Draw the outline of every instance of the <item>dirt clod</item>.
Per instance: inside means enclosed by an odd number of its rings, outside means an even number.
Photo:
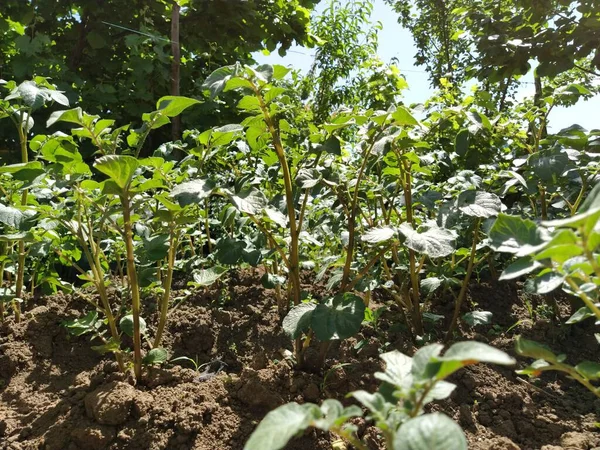
[[[100,387],[85,397],[85,407],[87,415],[98,423],[108,425],[119,425],[125,423],[129,417],[136,394],[136,390],[129,384],[122,382],[112,382]]]

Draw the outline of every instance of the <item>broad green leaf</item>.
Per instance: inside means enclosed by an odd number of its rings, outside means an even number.
[[[212,100],[223,91],[228,81],[239,74],[241,68],[239,64],[234,64],[236,65],[225,66],[218,69],[211,73],[202,85],[202,88],[208,90],[210,94]]]
[[[177,200],[181,207],[193,204],[203,203],[205,199],[209,198],[215,190],[216,185],[212,180],[200,178],[182,183],[174,187],[170,194],[173,197]]]
[[[275,209],[270,207],[266,207],[268,208],[265,208],[265,212],[268,218],[273,222],[283,228],[285,228],[286,227],[288,223],[287,216],[278,210]]]
[[[557,181],[564,171],[569,162],[568,156],[565,154],[553,148],[533,153],[529,158],[527,163],[535,175],[543,182],[548,183],[552,183]]]
[[[83,126],[83,113],[82,108],[78,107],[73,109],[67,110],[56,111],[52,113],[47,121],[46,126],[48,127],[52,126],[55,122],[64,122],[73,123],[78,125]]]
[[[129,314],[130,315],[123,316],[119,322],[119,327],[122,332],[131,337],[133,337],[134,329],[134,324],[133,315]],[[145,320],[141,317],[139,317],[140,334],[144,335],[146,333],[147,327]]]
[[[91,349],[100,353],[100,354],[113,353],[121,353],[120,342],[111,337],[107,343],[100,345],[96,346],[92,346]]]
[[[470,138],[470,132],[466,129],[461,129],[457,134],[455,140],[455,152],[461,157],[465,156],[469,148]]]
[[[435,277],[429,277],[421,280],[420,285],[422,292],[427,296],[433,294],[442,284],[442,279]]]
[[[589,308],[584,306],[577,310],[566,322],[566,324],[574,324],[580,322],[589,318],[591,318],[595,317],[595,315]]]
[[[173,117],[177,116],[186,109],[193,105],[201,103],[200,101],[190,98],[182,96],[164,96],[158,100],[157,105],[157,110],[163,114],[168,117]]]
[[[240,212],[252,215],[259,215],[263,210],[267,206],[268,202],[263,192],[255,188],[249,188],[251,189],[246,189],[236,194],[234,194],[229,191],[225,191],[228,195],[232,203]]]
[[[528,257],[522,257],[517,260],[508,266],[502,273],[499,278],[499,280],[508,280],[520,277],[524,275],[528,274],[541,267],[543,267],[541,263]]]
[[[409,111],[405,107],[399,106],[393,114],[392,112],[392,117],[394,121],[394,124],[401,126],[408,126],[406,125],[415,126],[420,124]]]
[[[8,165],[0,166],[0,174],[5,173],[9,173],[14,174],[24,170],[43,170],[43,164],[39,161],[31,161],[27,163],[20,163]]]
[[[592,381],[600,379],[600,363],[589,361],[585,361],[576,365],[575,368],[579,374],[583,376],[587,379]]]
[[[168,355],[167,351],[163,348],[153,348],[143,357],[142,362],[143,364],[150,365],[157,364],[161,364],[165,363],[168,359]]]
[[[237,107],[239,109],[249,111],[260,111],[261,108],[258,99],[253,95],[249,95],[244,97],[238,102]]]
[[[319,419],[322,414],[318,406],[309,403],[301,405],[293,402],[282,406],[268,413],[258,426],[254,431],[245,445],[243,450],[279,450],[285,447],[292,438],[309,427],[313,421]]]
[[[442,362],[438,369],[436,378],[443,379],[463,367],[469,365],[479,363],[488,363],[504,365],[514,365],[516,361],[506,353],[502,351],[483,343],[472,341],[465,341],[453,344],[444,354],[442,357],[438,357],[437,360]]]
[[[59,91],[53,91],[47,88],[38,86],[37,82],[28,80],[23,82],[12,91],[5,99],[8,100],[20,98],[26,106],[30,107],[33,110],[40,108],[48,101],[55,101],[65,106],[69,105],[68,99]]]
[[[528,279],[526,283],[525,287],[528,292],[535,293],[540,295],[549,293],[560,287],[564,283],[565,276],[555,272],[549,271],[539,274],[534,278]]]
[[[539,261],[546,259],[550,259],[555,262],[561,264],[570,259],[580,255],[584,252],[582,248],[572,243],[567,243],[569,244],[550,245],[545,249],[535,255],[535,259]]]
[[[95,331],[99,328],[97,327],[98,321],[98,311],[90,311],[84,318],[71,320],[62,322],[61,325],[67,328],[68,333],[74,336],[80,336],[87,333]],[[14,298],[14,292],[13,295]]]
[[[393,228],[389,227],[385,227],[379,228],[372,229],[366,232],[361,236],[361,240],[368,243],[375,244],[384,242],[388,241],[395,236],[396,232]]]
[[[158,261],[162,260],[166,258],[169,250],[169,234],[163,234],[155,236],[143,240],[144,249],[144,253],[146,258],[151,261]]]
[[[32,217],[32,216],[36,214],[32,211],[27,210],[23,210],[10,206],[6,206],[0,203],[0,223],[2,223],[9,227],[17,229],[21,231],[25,231],[28,227],[28,222]]]
[[[243,255],[243,251],[246,246],[245,242],[230,238],[226,238],[219,241],[216,247],[216,252],[215,257],[219,263],[227,265],[234,265],[241,259]]]
[[[378,392],[374,393],[370,393],[362,390],[358,390],[350,393],[349,395],[356,399],[359,402],[371,412],[371,416],[379,420],[384,420],[386,417],[388,412],[393,405],[389,404],[385,399],[383,395]]]
[[[490,247],[496,251],[516,254],[518,256],[526,256],[534,252],[538,246],[544,243],[541,233],[537,225],[532,221],[528,219],[524,219],[518,216],[513,216],[500,213],[489,232]]]
[[[193,279],[195,284],[199,286],[208,286],[212,284],[218,280],[222,275],[226,273],[228,269],[224,267],[220,266],[216,266],[206,269],[201,269],[193,273]]]
[[[133,157],[126,155],[108,155],[100,158],[95,162],[94,167],[115,182],[119,188],[123,190],[126,189],[132,180],[135,173],[139,166],[139,160]]]
[[[486,325],[491,324],[493,315],[493,313],[488,311],[473,311],[467,313],[463,316],[463,320],[471,327],[475,327],[479,325]]]
[[[558,357],[547,347],[534,341],[525,339],[519,336],[515,342],[515,350],[519,355],[524,356],[530,357],[536,359],[541,359],[546,361],[550,363],[554,363],[558,362]]]
[[[389,383],[396,386],[401,386],[405,383],[406,378],[411,372],[412,364],[413,366],[412,358],[396,350],[379,355],[380,357],[385,363],[385,368],[384,372],[379,372],[375,373],[375,378]]]
[[[412,361],[411,373],[416,380],[423,380],[430,379],[436,375],[437,371],[437,367],[439,367],[439,363],[436,362],[438,357],[443,349],[443,344],[430,344],[419,349],[413,356]],[[436,365],[435,371],[430,368],[432,364]]]
[[[495,194],[483,191],[468,190],[461,193],[458,198],[457,203],[458,209],[468,216],[482,218],[487,218],[496,216],[500,213],[502,204],[500,198]]]
[[[325,302],[318,305],[312,314],[311,323],[311,327],[320,341],[328,341],[334,339],[345,339],[352,336],[358,332],[364,318],[365,305],[361,297],[348,293],[337,295]]]
[[[405,222],[400,225],[399,230],[400,234],[405,238],[404,244],[409,248],[419,253],[425,254],[432,258],[437,258],[450,255],[454,250],[454,242],[456,238],[456,234],[454,231],[439,227],[433,222],[429,222],[421,227],[417,231],[412,228],[411,225]]]
[[[301,304],[293,306],[283,320],[282,326],[285,333],[293,339],[298,337],[310,327],[313,312],[317,306],[315,303],[301,303]]]
[[[277,286],[281,286],[285,283],[286,279],[284,276],[272,274],[273,273],[265,273],[261,278],[261,282],[262,286],[266,289],[272,289]]]
[[[409,420],[402,425],[395,435],[393,446],[393,450],[467,450],[467,441],[461,428],[453,420],[441,413],[434,413],[420,416]]]
[[[320,408],[324,416],[322,419],[319,419],[314,422],[313,426],[327,432],[332,426],[341,426],[349,419],[353,417],[359,417],[363,415],[361,408],[356,405],[352,405],[348,407],[344,408],[342,404],[338,401],[333,399],[325,399]]]

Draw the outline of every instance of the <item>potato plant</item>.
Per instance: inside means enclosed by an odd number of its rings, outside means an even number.
[[[310,427],[333,432],[346,440],[356,449],[363,450],[369,447],[356,435],[357,427],[350,422],[353,417],[364,417],[373,421],[384,437],[385,448],[390,450],[426,448],[430,450],[455,449],[467,449],[467,443],[461,428],[443,413],[424,414],[424,407],[431,402],[449,397],[456,386],[444,379],[466,366],[478,363],[513,365],[516,361],[504,352],[478,342],[460,342],[452,345],[442,354],[443,345],[436,344],[423,347],[411,358],[397,351],[382,354],[381,358],[386,365],[385,371],[375,373],[375,377],[382,382],[379,392],[354,391],[348,395],[360,403],[367,412],[355,405],[344,407],[338,400],[326,399],[320,406],[310,403],[288,403],[268,413],[244,445],[244,450],[278,450],[284,448],[290,440]]]

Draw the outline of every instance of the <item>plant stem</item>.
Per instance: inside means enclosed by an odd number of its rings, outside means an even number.
[[[348,229],[349,237],[341,285],[341,291],[346,292],[349,281],[351,264],[353,259],[354,246],[357,209],[359,188],[368,159],[376,141],[376,137],[362,155],[362,162],[357,177],[352,200],[351,206],[349,211],[350,215],[348,225]],[[376,135],[378,137],[380,133]]]
[[[134,362],[134,374],[138,381],[141,377],[141,362],[142,364],[141,349],[140,318],[140,299],[133,245],[133,235],[131,219],[131,208],[128,189],[126,188],[120,196],[123,211],[124,229],[124,238],[126,247],[127,259],[127,272],[131,293],[133,322],[134,328],[133,333],[134,355],[133,364]]]
[[[297,227],[292,180],[291,174],[279,132],[278,126],[271,116],[269,110],[259,89],[254,83],[250,83],[257,98],[273,143],[277,157],[282,168],[290,233],[290,254],[288,264],[292,293],[293,305],[299,305],[301,296],[300,287],[299,264],[299,232]]]
[[[455,307],[453,316],[451,320],[449,328],[445,338],[445,342],[450,341],[456,328],[462,304],[464,300],[473,269],[476,253],[479,234],[479,229],[482,218],[478,218],[475,222],[473,233],[473,240],[466,274],[465,274],[459,295],[455,302]]]
[[[163,333],[166,326],[173,275],[175,263],[175,258],[179,241],[175,235],[176,231],[176,226],[175,222],[171,222],[170,226],[169,245],[169,249],[167,259],[167,272],[163,287],[163,294],[161,299],[159,323],[153,346],[154,349],[160,346]]]

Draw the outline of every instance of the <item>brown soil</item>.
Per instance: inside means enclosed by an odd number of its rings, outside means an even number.
[[[317,402],[329,397],[348,402],[344,394],[357,389],[375,390],[377,384],[372,375],[380,366],[378,352],[396,349],[409,354],[416,351],[399,324],[398,310],[392,305],[377,327],[365,326],[358,337],[331,346],[325,374],[297,372],[285,354],[292,348],[278,323],[273,292],[260,287],[259,274],[249,273],[233,277],[225,303],[222,289],[213,288],[192,296],[171,313],[165,343],[171,357],[188,356],[202,364],[218,358],[228,365],[217,376],[202,380],[187,361],[145,371],[143,380],[136,385],[131,378],[120,374],[113,360],[93,352],[88,337],[69,338],[60,321],[80,316],[89,306],[64,294],[38,299],[28,306],[22,322],[17,324],[9,317],[0,326],[0,450],[42,449],[54,450],[97,449],[241,449],[251,432],[269,410],[288,401]],[[595,425],[600,411],[600,401],[576,383],[556,374],[545,374],[541,380],[530,381],[516,375],[513,368],[500,368],[481,365],[458,372],[452,380],[458,386],[451,399],[431,408],[441,410],[459,422],[467,434],[471,449],[569,449],[592,449],[600,446],[600,435]],[[593,324],[559,326],[544,317],[530,321],[523,298],[511,284],[473,284],[470,294],[471,306],[494,312],[493,325],[461,330],[465,338],[477,339],[512,353],[513,337],[518,334],[537,339],[580,360],[598,360],[597,344],[593,340]],[[335,436],[312,430],[289,445],[287,449],[330,449]],[[359,432],[374,450],[379,448],[377,430],[358,420]],[[448,316],[452,305],[437,299],[432,311]],[[146,300],[148,323],[156,323],[154,300]],[[432,339],[445,328],[438,323],[429,326]],[[546,308],[532,300],[535,311],[545,313]],[[570,305],[559,302],[564,317]],[[357,342],[366,342],[356,351]],[[316,289],[308,281],[305,288]]]

